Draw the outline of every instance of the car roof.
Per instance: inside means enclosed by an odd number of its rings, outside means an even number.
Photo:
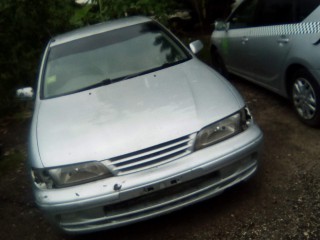
[[[93,25],[88,26],[71,31],[57,36],[51,39],[50,44],[51,47],[58,45],[78,39],[97,34],[129,26],[141,23],[152,21],[150,18],[141,16],[135,16],[133,17],[128,17],[120,19],[107,21],[108,22],[104,22]]]

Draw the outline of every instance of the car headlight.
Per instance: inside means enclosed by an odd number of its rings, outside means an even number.
[[[197,135],[195,146],[195,151],[212,145],[216,143],[220,142],[237,134],[248,128],[248,127],[252,120],[250,113],[248,109],[249,108],[245,108],[240,111],[224,119],[210,125],[202,129]]]
[[[108,170],[106,166],[99,162],[88,162],[85,163],[70,165],[57,168],[52,168],[44,170],[34,169],[32,171],[32,175],[35,183],[38,187],[43,188],[58,188],[70,186],[84,183],[94,181],[96,180],[113,176],[113,174]]]

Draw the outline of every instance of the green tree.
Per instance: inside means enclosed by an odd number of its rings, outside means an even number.
[[[1,0],[0,5],[0,70],[0,114],[10,106],[14,91],[17,86],[29,85],[33,85],[36,75],[37,67],[41,53],[50,37],[58,33],[71,29],[73,27],[69,23],[70,16],[74,14],[74,2],[71,0]]]
[[[72,24],[77,26],[81,26],[94,23],[123,17],[133,15],[145,15],[154,17],[161,22],[166,23],[169,15],[173,11],[176,4],[175,0],[92,0],[76,11],[74,16],[70,19]]]

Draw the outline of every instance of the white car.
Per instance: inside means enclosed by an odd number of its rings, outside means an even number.
[[[320,51],[320,0],[244,0],[226,20],[216,22],[216,27],[211,37],[211,52],[213,65],[219,71],[224,74],[228,72],[238,75],[292,100],[295,110],[302,121],[311,126],[320,126],[320,63],[319,59]]]
[[[263,134],[253,120],[241,96],[221,75],[197,59],[194,55],[201,47],[199,40],[190,44],[191,51],[159,23],[144,17],[132,17],[82,28],[53,38],[45,50],[40,70],[29,144],[29,163],[36,203],[54,224],[67,233],[80,233],[112,228],[143,220],[173,211],[221,193],[227,188],[247,179],[256,172]]]

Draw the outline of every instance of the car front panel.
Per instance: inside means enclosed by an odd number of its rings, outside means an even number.
[[[66,232],[75,233],[87,232],[111,228],[147,219],[156,216],[164,214],[219,194],[225,189],[250,177],[256,172],[258,164],[258,157],[262,142],[262,133],[256,125],[252,125],[244,132],[234,137],[207,148],[197,151],[171,162],[148,170],[124,175],[72,187],[43,191],[35,188],[35,193],[37,204],[47,215],[51,220]]]

